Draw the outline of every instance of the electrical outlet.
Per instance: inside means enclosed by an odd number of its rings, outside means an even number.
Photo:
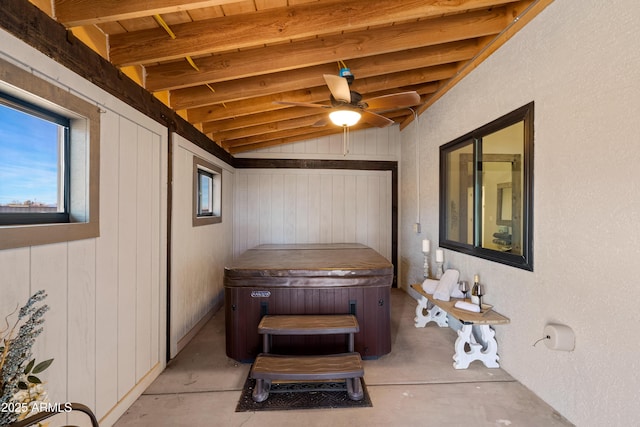
[[[421,224],[419,223],[414,223],[413,226],[414,232],[417,233],[421,233]]]

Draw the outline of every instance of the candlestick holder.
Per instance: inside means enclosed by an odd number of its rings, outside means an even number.
[[[441,279],[444,273],[443,268],[443,262],[439,261],[441,262],[436,261],[436,267],[435,276],[437,279]]]
[[[429,252],[427,251],[423,251],[424,257],[424,270],[423,277],[426,278],[424,279],[429,278],[430,271],[429,262]]]

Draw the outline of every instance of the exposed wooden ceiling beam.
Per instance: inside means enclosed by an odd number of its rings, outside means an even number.
[[[337,74],[337,68],[335,64],[325,64],[317,66],[253,77],[215,84],[171,91],[171,105],[176,109],[192,108],[200,103],[211,104],[227,102],[293,90],[303,87],[312,87],[324,85],[323,74]],[[348,65],[356,77],[356,83],[359,79],[379,75],[395,73],[449,63],[467,60],[476,55],[479,49],[478,45],[473,40],[469,42],[461,42],[456,46],[445,45],[394,53],[350,61]]]
[[[90,25],[107,22],[151,16],[157,14],[164,14],[233,3],[237,4],[238,0],[156,0],[152,1],[146,0],[102,0],[98,1],[92,0],[53,0],[55,18],[67,27]]]
[[[441,97],[543,9],[552,0],[127,0],[37,0],[35,4],[48,3],[57,20],[78,35],[88,28],[98,29],[106,38],[106,54],[115,65],[130,64],[143,73],[141,80],[144,87],[168,103],[208,138],[200,134],[214,152],[226,155],[335,134],[332,144],[341,139],[341,128],[330,125],[320,128],[315,126],[320,119],[327,121],[329,110],[274,104],[274,100],[328,104],[330,95],[322,74],[336,74],[341,65],[349,67],[356,76],[351,89],[362,94],[365,101],[377,96],[412,90],[420,93],[421,103],[415,107],[386,111],[384,115],[404,127],[414,119],[414,111],[421,112]],[[365,129],[373,125],[362,121],[350,130]],[[121,71],[127,76],[130,68]]]
[[[219,132],[212,132],[210,136],[220,145],[226,147],[226,141],[234,140],[283,131],[292,129],[313,127],[316,124],[326,120],[328,111],[322,110],[317,110],[315,114],[305,116],[296,118],[282,120],[265,124],[250,126],[244,128]]]
[[[204,105],[223,103],[267,95],[294,90],[304,87],[312,87],[324,85],[323,73],[337,74],[337,69],[332,63],[319,66],[271,74],[224,82],[207,86],[199,86],[171,91],[170,100],[172,107],[178,109],[192,108]]]
[[[261,143],[267,141],[280,140],[284,138],[290,138],[302,135],[306,135],[310,133],[307,128],[293,128],[257,136],[252,136],[223,143],[229,150],[243,146],[247,146]],[[342,128],[336,126],[330,125],[322,128],[317,128],[318,132],[322,132],[322,129],[329,131],[333,133],[343,132]],[[349,128],[351,131],[363,129],[367,127],[363,122]]]
[[[151,91],[175,89],[202,84],[241,78],[334,62],[341,60],[350,61],[349,65],[356,68],[353,64],[354,58],[369,57],[382,54],[401,51],[497,34],[503,29],[508,18],[504,7],[488,11],[482,11],[456,16],[432,19],[428,25],[422,21],[403,24],[377,29],[375,33],[368,30],[279,45],[268,46],[262,48],[198,58],[194,60],[199,70],[195,70],[186,60],[146,66],[145,87]]]
[[[359,78],[355,80],[351,89],[360,92],[364,97],[367,93],[380,91],[393,87],[413,85],[452,77],[458,69],[455,63],[404,71],[381,75],[377,75],[367,78]],[[252,92],[252,96],[248,96],[240,87],[237,92],[225,90],[220,92],[213,92],[207,89],[193,88],[181,90],[178,94],[172,92],[170,102],[173,109],[185,109],[205,106],[209,104],[218,104],[240,100],[244,98],[266,96],[277,93],[285,101],[298,101],[287,98],[286,84],[282,84],[275,89],[271,87],[257,88]],[[320,75],[318,93],[325,89],[325,97],[312,102],[329,100],[329,93]]]
[[[287,106],[273,103],[277,101],[312,102],[323,102],[328,100],[330,95],[328,87],[318,87],[298,90],[281,94],[270,95],[222,104],[212,105],[207,105],[200,107],[187,109],[188,122],[195,123],[235,118],[266,111],[272,111],[287,108]]]
[[[325,130],[320,130],[316,132],[312,132],[305,134],[287,136],[283,136],[277,139],[258,142],[252,144],[236,146],[237,147],[230,147],[228,151],[232,154],[236,154],[244,152],[268,148],[317,138],[334,135],[342,134],[343,130],[336,127],[330,127]],[[351,132],[366,129],[366,127],[358,124],[350,128]]]
[[[318,87],[307,90],[301,90],[290,92],[284,94],[272,95],[229,103],[225,106],[221,105],[209,105],[192,109],[186,111],[189,122],[194,123],[199,123],[212,122],[220,120],[234,120],[240,118],[265,112],[271,112],[291,108],[283,105],[275,104],[274,101],[317,102],[327,101],[329,98],[329,90],[325,87]],[[415,89],[421,94],[430,93],[434,93],[439,87],[437,83],[427,83],[420,86],[424,89]],[[368,95],[372,96],[385,95],[395,91],[382,91]],[[412,90],[412,88],[407,88],[407,90]]]
[[[247,139],[251,137],[260,135],[262,140],[275,139],[270,138],[265,134],[276,133],[281,133],[274,138],[277,139],[283,137],[281,132],[302,128],[307,128],[300,131],[304,133],[309,132],[308,128],[317,126],[317,131],[326,130],[327,126],[335,126],[330,121],[328,117],[328,111],[324,110],[321,114],[312,114],[307,116],[265,124],[227,131],[210,133],[210,135],[217,143],[225,148],[253,143],[256,141]],[[409,114],[407,109],[403,110],[386,113],[383,116],[393,119],[401,117],[403,118]]]
[[[263,141],[278,140],[284,138],[289,138],[310,133],[314,133],[314,129],[319,132],[323,130],[343,131],[342,127],[334,125],[324,116],[326,125],[321,125],[315,128],[311,128],[308,126],[295,126],[295,122],[285,129],[280,129],[273,131],[255,135],[251,135],[222,141],[222,145],[226,149],[236,148],[241,146],[252,145]],[[398,111],[383,114],[394,120],[398,119],[403,120],[407,115],[412,114],[408,110]],[[362,129],[370,127],[363,119],[356,125],[349,127],[350,131]]]
[[[370,0],[357,0],[349,1],[339,0],[334,2],[311,3],[282,8],[268,9],[248,14],[233,15],[171,26],[177,38],[172,40],[162,28],[144,30],[112,35],[110,39],[110,60],[119,66],[141,64],[217,52],[229,51],[268,44],[277,43],[347,30],[355,30],[398,22],[432,18],[510,3],[515,0],[462,0],[444,3],[438,0],[388,0],[376,3],[373,8]]]
[[[489,42],[480,52],[477,56],[473,58],[461,68],[458,74],[447,81],[443,82],[440,88],[417,109],[419,115],[432,105],[468,74],[476,68],[495,51],[504,44],[515,34],[554,1],[552,0],[525,0],[513,5],[509,8],[509,13],[513,18],[512,22],[494,39]],[[403,129],[415,119],[412,115],[401,123],[401,129]]]
[[[343,133],[343,131],[339,129],[327,129],[314,132],[312,132],[305,135],[299,135],[261,142],[244,146],[232,147],[228,149],[229,153],[234,154],[251,151],[259,150],[306,140]],[[355,129],[353,131],[365,128]]]
[[[201,122],[203,133],[208,134],[250,127],[251,126],[263,125],[281,120],[287,120],[317,114],[318,110],[312,108],[298,107],[288,107],[272,111],[262,112],[234,118],[214,121]],[[438,83],[426,83],[428,84],[407,87],[406,90],[415,90],[421,95],[425,96],[435,92],[438,88]],[[392,88],[391,90],[378,92],[368,95],[372,96],[379,96],[391,94],[398,91]]]
[[[245,128],[252,126],[264,125],[270,123],[282,120],[288,120],[316,114],[321,110],[316,110],[312,108],[298,107],[291,107],[268,112],[253,114],[231,119],[226,119],[213,122],[206,122],[202,123],[202,131],[206,134],[214,134],[217,132],[222,132]]]

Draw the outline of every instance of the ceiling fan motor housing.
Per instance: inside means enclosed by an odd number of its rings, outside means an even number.
[[[337,100],[333,95],[330,95],[330,99],[332,107],[341,107],[348,106],[360,108],[367,108],[367,104],[362,102],[362,95],[359,93],[354,91],[350,91],[351,97],[351,102],[347,103],[347,102]]]

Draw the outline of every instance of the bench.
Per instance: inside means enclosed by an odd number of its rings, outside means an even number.
[[[349,397],[353,400],[361,400],[364,395],[360,378],[364,376],[364,371],[360,354],[354,351],[354,334],[360,330],[356,317],[352,315],[265,315],[261,320],[258,326],[258,332],[263,335],[263,352],[257,356],[251,370],[251,377],[257,381],[252,396],[255,402],[261,402],[267,399],[272,381],[320,381],[345,380]],[[326,335],[329,334],[348,334],[348,353],[314,356],[282,355],[270,354],[270,339],[272,335]]]
[[[415,327],[424,327],[430,322],[435,322],[441,327],[448,327],[449,315],[461,323],[461,328],[457,331],[458,337],[454,345],[453,368],[458,369],[466,369],[472,361],[481,360],[487,368],[499,368],[497,349],[497,342],[495,338],[495,332],[492,328],[493,325],[508,324],[511,320],[493,310],[484,310],[480,313],[463,310],[455,307],[455,303],[463,299],[452,298],[448,301],[435,300],[432,295],[425,292],[420,284],[414,284],[410,287],[420,295],[416,309]]]

